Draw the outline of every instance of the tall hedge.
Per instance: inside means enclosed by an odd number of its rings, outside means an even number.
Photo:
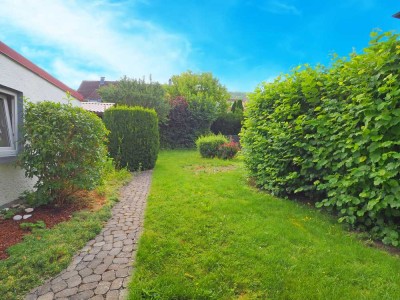
[[[400,218],[400,44],[398,35],[387,33],[380,35],[373,33],[369,48],[359,55],[352,53],[349,59],[339,59],[333,62],[332,67],[328,69],[322,67],[312,68],[308,66],[300,68],[270,84],[265,83],[259,86],[250,98],[250,102],[245,113],[246,119],[241,139],[247,167],[259,186],[275,194],[287,196],[300,194],[317,200],[317,206],[335,210],[339,216],[339,221],[346,222],[357,228],[368,229],[373,236],[393,245],[399,245]]]
[[[102,121],[94,114],[69,104],[62,104],[46,101],[35,104],[31,103],[26,103],[24,119],[23,134],[24,149],[20,156],[19,164],[25,169],[25,176],[38,179],[35,185],[37,195],[35,199],[37,205],[53,201],[63,203],[76,191],[82,189],[93,189],[101,180],[106,159],[107,151],[105,147],[107,131]]]
[[[104,115],[104,122],[106,126],[110,131],[109,140],[109,152],[116,162],[119,167],[126,167],[131,171],[153,169],[157,159],[159,148],[159,134],[157,114],[154,110],[141,107],[135,107],[117,106],[107,110]]]
[[[241,129],[242,125],[243,115],[243,111],[239,109],[238,109],[234,112],[227,112],[220,115],[218,117],[212,124],[210,129],[214,134],[233,135],[238,135]]]

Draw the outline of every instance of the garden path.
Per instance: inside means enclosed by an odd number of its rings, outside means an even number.
[[[132,272],[132,264],[135,258],[139,238],[143,228],[144,210],[151,181],[152,171],[145,171],[136,174],[131,182],[126,186],[122,188],[120,200],[113,208],[111,218],[96,238],[88,242],[86,246],[76,255],[68,268],[55,277],[49,280],[43,285],[33,290],[26,296],[25,300],[76,299],[104,299],[117,300],[125,298],[129,278]]]

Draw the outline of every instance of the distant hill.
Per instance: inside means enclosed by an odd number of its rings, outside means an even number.
[[[246,95],[248,93],[244,92],[229,92],[231,96],[231,101],[238,100],[242,100],[244,102],[248,101],[248,99]]]

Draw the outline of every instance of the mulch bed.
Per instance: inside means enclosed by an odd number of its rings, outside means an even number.
[[[45,205],[36,207],[31,217],[25,220],[15,221],[12,219],[2,219],[0,216],[0,260],[6,259],[8,255],[6,252],[7,248],[22,241],[24,235],[30,234],[30,230],[24,230],[20,228],[20,224],[25,222],[34,223],[40,220],[46,224],[46,228],[50,228],[61,222],[68,221],[74,212],[87,208],[93,210],[97,210],[103,205],[105,201],[104,197],[97,195],[93,192],[89,193],[85,192],[80,195],[85,200],[80,202],[80,205],[67,204],[60,207],[56,207],[53,205]]]

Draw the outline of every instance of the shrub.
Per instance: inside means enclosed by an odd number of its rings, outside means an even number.
[[[62,104],[46,101],[36,104],[26,102],[23,131],[24,150],[21,154],[19,163],[25,170],[26,177],[38,179],[35,185],[37,197],[35,197],[37,204],[43,204],[54,200],[61,202],[68,200],[71,195],[80,189],[93,189],[101,180],[107,151],[105,146],[107,131],[101,120],[94,114],[68,104]]]
[[[246,163],[251,173],[259,186],[275,194],[286,195],[295,195],[301,193],[318,200],[317,206],[335,210],[340,220],[360,229],[369,229],[373,236],[393,245],[399,245],[400,219],[400,97],[399,69],[400,57],[398,35],[387,33],[378,36],[373,32],[370,47],[361,55],[352,54],[349,60],[336,60],[330,69],[306,67],[302,70],[298,69],[271,84],[264,84],[256,89],[247,108],[243,134],[241,139]]]
[[[209,135],[205,136],[201,136],[201,137],[197,139],[196,144],[199,151],[202,157],[207,158],[212,158],[217,156],[218,155],[219,147],[223,144],[228,142],[227,138],[222,135]]]
[[[223,144],[219,146],[217,154],[218,158],[225,159],[232,159],[237,153],[240,149],[238,143],[235,142],[231,140],[230,142],[226,143]]]
[[[179,96],[170,101],[171,107],[169,115],[169,120],[164,124],[160,124],[160,134],[162,147],[167,148],[191,148],[195,147],[195,141],[200,136],[206,134],[210,131],[210,127],[217,114],[215,106],[211,103],[199,98],[193,98],[188,101],[184,98]]]
[[[134,107],[118,106],[106,110],[104,114],[104,120],[106,127],[110,130],[109,143],[109,151],[112,158],[114,158],[115,162],[118,167],[126,167],[131,171],[153,169],[157,159],[159,148],[159,133],[157,116],[154,110],[141,107]]]
[[[189,109],[189,105],[187,101],[182,97],[177,97],[170,101],[171,108],[169,113],[168,120],[165,124],[160,124],[160,139],[161,147],[166,148],[170,148],[174,149],[179,148],[193,148],[195,145],[195,128],[193,128],[192,115]]]
[[[222,114],[213,122],[211,126],[211,130],[214,134],[233,135],[238,135],[242,127],[243,113],[241,110],[238,110],[234,113],[226,113]]]

